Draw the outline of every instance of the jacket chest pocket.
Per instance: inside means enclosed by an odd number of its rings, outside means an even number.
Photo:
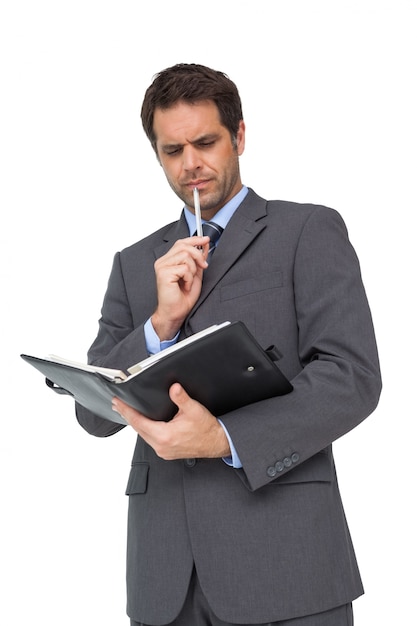
[[[125,494],[127,495],[141,494],[146,493],[148,483],[149,463],[145,462],[136,462],[132,464]]]
[[[228,285],[224,285],[220,290],[220,301],[222,302],[248,296],[254,294],[257,299],[262,291],[268,291],[272,289],[283,287],[283,272],[279,270],[277,271],[239,281]]]

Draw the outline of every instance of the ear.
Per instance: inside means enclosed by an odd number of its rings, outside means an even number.
[[[238,156],[242,155],[244,151],[245,145],[245,124],[243,120],[242,119],[239,123],[239,127],[236,136],[236,147]]]

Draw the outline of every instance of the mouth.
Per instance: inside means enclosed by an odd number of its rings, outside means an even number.
[[[186,188],[187,187],[191,190],[195,189],[196,188],[200,191],[205,188],[208,185],[209,181],[207,180],[203,180],[199,179],[197,180],[191,181],[187,183],[186,184]]]

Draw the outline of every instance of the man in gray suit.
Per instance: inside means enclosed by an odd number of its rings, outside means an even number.
[[[225,74],[200,65],[180,64],[159,73],[146,92],[142,110],[143,126],[172,189],[185,205],[178,221],[173,222],[116,255],[102,309],[98,335],[89,351],[90,363],[122,369],[212,324],[241,319],[264,347],[275,344],[283,354],[279,366],[295,387],[290,394],[255,403],[218,417],[213,415],[175,382],[169,392],[179,411],[170,422],[154,422],[115,398],[113,406],[138,433],[127,489],[129,502],[127,575],[128,597],[127,611],[132,625],[219,626],[238,624],[296,626],[347,626],[353,623],[351,602],[364,592],[338,488],[331,443],[360,423],[375,409],[382,387],[372,321],[356,256],[339,213],[323,206],[264,200],[240,182],[239,159],[245,144],[245,129],[238,89]],[[222,234],[208,264],[209,237],[195,236],[193,188],[198,187],[203,220],[215,222]],[[89,433],[103,437],[115,433],[122,426],[99,418],[78,405],[78,420]]]

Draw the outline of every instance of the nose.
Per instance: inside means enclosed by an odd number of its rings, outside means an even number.
[[[193,146],[189,145],[183,148],[183,166],[184,170],[189,171],[195,171],[201,167],[201,159],[197,149]]]

